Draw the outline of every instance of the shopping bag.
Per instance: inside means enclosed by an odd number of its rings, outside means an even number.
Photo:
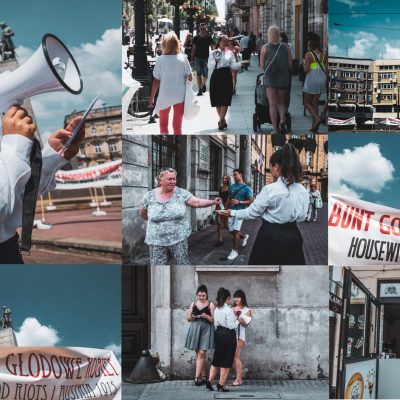
[[[187,80],[186,83],[185,95],[184,106],[184,118],[187,119],[191,119],[197,116],[198,113],[200,109],[196,96],[192,88],[192,82]]]

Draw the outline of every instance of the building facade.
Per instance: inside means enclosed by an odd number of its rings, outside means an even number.
[[[396,398],[400,392],[400,383],[398,379],[400,368],[400,266],[375,266],[331,267],[330,272],[330,315],[329,319],[330,331],[330,386],[331,398],[349,398],[350,393],[360,392],[364,391],[365,399],[369,390],[369,398]]]
[[[289,41],[293,46],[293,56],[294,72],[297,72],[297,67],[302,61],[303,56],[307,50],[307,32],[314,32],[320,36],[323,48],[327,50],[327,0],[235,0],[226,0],[226,18],[227,24],[230,30],[236,28],[240,31],[254,32],[257,36],[261,32],[265,40],[267,37],[267,32],[269,27],[273,25],[277,26],[288,35]]]
[[[319,134],[299,135],[287,135],[288,142],[293,144],[296,148],[298,152],[301,164],[303,168],[303,173],[304,179],[302,183],[309,189],[311,183],[317,184],[317,187],[321,194],[323,201],[327,201],[328,193],[328,136]],[[281,147],[275,146],[270,135],[268,135],[267,142],[266,151],[265,153],[267,158],[266,163],[266,183],[271,183],[273,180],[272,176],[269,171],[269,159],[275,150]]]
[[[82,168],[107,162],[122,158],[122,141],[121,106],[114,106],[112,107],[105,107],[94,109],[91,111],[85,121],[85,137],[81,144],[78,155],[71,161],[72,169]],[[75,111],[65,117],[64,122],[65,127],[71,120],[77,116],[84,114],[84,111]]]
[[[332,118],[339,118],[345,119],[355,117],[358,126],[367,125],[379,124],[380,121],[388,117],[395,118],[399,118],[400,114],[399,97],[400,73],[400,60],[383,60],[361,59],[337,57],[329,57],[329,92],[328,96],[329,114]]]

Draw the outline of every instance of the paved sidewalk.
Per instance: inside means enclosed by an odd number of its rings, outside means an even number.
[[[232,105],[228,110],[227,119],[228,127],[224,132],[228,134],[253,134],[253,124],[252,119],[255,108],[255,88],[257,75],[261,72],[257,64],[258,62],[257,56],[252,56],[251,65],[248,71],[238,74],[237,90],[237,94],[233,96]],[[221,134],[217,127],[218,119],[216,111],[210,106],[209,93],[208,91],[202,96],[197,97],[200,107],[200,111],[196,118],[189,120],[183,120],[183,133],[188,135],[193,134]],[[297,76],[293,76],[292,82],[291,99],[289,110],[292,117],[292,134],[308,134],[311,126],[311,118],[308,114],[303,116],[304,108],[302,102],[302,85]],[[148,118],[142,119],[135,119],[128,115],[128,130],[125,134],[159,134],[159,127],[158,123],[148,124]],[[268,133],[272,131],[272,126],[268,124],[262,124],[260,133]],[[321,124],[320,133],[327,133],[327,127]],[[170,132],[172,132],[172,118],[170,115]],[[194,89],[197,93],[197,87],[194,83]]]
[[[248,242],[246,247],[240,249],[238,258],[232,262],[220,260],[227,256],[232,248],[232,238],[228,231],[224,231],[224,245],[220,247],[213,247],[217,240],[217,225],[211,225],[201,231],[193,233],[189,239],[189,258],[192,264],[197,265],[247,265],[252,248],[258,231],[261,225],[261,218],[254,220],[247,220],[243,222],[241,231],[250,235]],[[303,248],[307,265],[327,265],[328,246],[327,225],[327,206],[325,202],[323,209],[318,211],[318,218],[317,222],[308,222],[297,223],[303,238],[304,242]]]
[[[24,257],[26,263],[35,264],[43,263],[47,264],[92,263],[121,263],[122,242],[121,219],[121,206],[116,202],[112,207],[106,207],[101,209],[107,212],[107,215],[98,217],[92,216],[93,209],[84,209],[63,211],[45,212],[45,224],[51,224],[52,228],[47,230],[33,229],[32,240],[33,245],[31,255]],[[40,219],[40,212],[35,216]]]
[[[325,400],[329,398],[327,381],[299,380],[278,381],[261,380],[257,381],[245,381],[242,387],[231,387],[229,393],[216,392],[209,392],[203,387],[195,387],[192,381],[166,381],[161,383],[142,385],[123,384],[122,393],[125,400],[180,400],[233,399],[258,399],[305,400]],[[214,386],[216,390],[216,384]]]

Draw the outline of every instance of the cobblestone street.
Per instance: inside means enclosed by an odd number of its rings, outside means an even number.
[[[232,248],[232,238],[228,231],[224,231],[224,245],[217,248],[213,246],[217,240],[217,228],[214,224],[201,231],[192,234],[189,239],[189,258],[192,264],[199,265],[219,265],[223,264],[230,265],[232,262],[220,260],[227,256]],[[307,223],[308,222],[297,223],[304,241],[303,248],[307,265],[327,265],[327,228],[326,224],[327,218],[327,206],[325,203],[324,206],[318,213],[318,221]],[[250,235],[248,242],[246,247],[240,249],[239,257],[232,263],[236,265],[247,265],[252,248],[258,231],[261,225],[261,219],[244,221],[242,227],[242,232]]]
[[[324,400],[328,399],[328,381],[302,380],[274,381],[265,380],[250,381],[244,380],[243,386],[231,388],[229,393],[213,392],[209,392],[203,387],[195,387],[192,381],[166,381],[161,383],[142,385],[137,385],[123,384],[123,398],[129,400],[184,400],[229,399],[233,400],[246,399],[254,399],[258,400],[265,399],[298,400]]]

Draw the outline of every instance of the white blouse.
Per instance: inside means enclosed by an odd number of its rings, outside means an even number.
[[[260,216],[267,222],[280,224],[298,221],[296,222],[304,221],[307,215],[309,204],[309,193],[305,187],[299,183],[294,183],[288,186],[281,177],[275,182],[265,186],[257,196],[254,202],[248,208],[241,210],[231,210],[231,215],[243,220],[254,219]]]
[[[160,110],[163,110],[171,106],[184,102],[186,86],[186,81],[188,76],[191,75],[191,68],[187,56],[184,54],[179,54],[175,55],[163,55],[157,58],[153,73],[154,78],[160,80],[160,85],[159,92],[155,107],[154,113],[156,113]]]
[[[209,71],[211,71],[217,68],[217,69],[225,67],[228,67],[232,69],[237,70],[242,67],[241,66],[241,62],[236,62],[235,56],[232,51],[226,49],[223,51],[219,49],[217,49],[210,52],[210,53],[208,61],[208,67]],[[221,59],[218,60],[218,62],[214,59],[214,55],[217,51],[221,52]]]
[[[220,326],[230,329],[236,329],[239,323],[232,309],[225,303],[223,307],[216,307],[214,313],[214,325],[216,329],[219,325]]]
[[[23,194],[31,173],[30,163],[29,159],[33,141],[19,134],[9,134],[3,136],[1,143],[0,154],[0,243],[3,243],[14,236],[17,228],[21,226],[23,209]],[[56,171],[68,162],[50,147],[47,143],[42,152],[42,169],[40,183],[39,193],[50,191],[54,189],[56,185],[54,175]]]

